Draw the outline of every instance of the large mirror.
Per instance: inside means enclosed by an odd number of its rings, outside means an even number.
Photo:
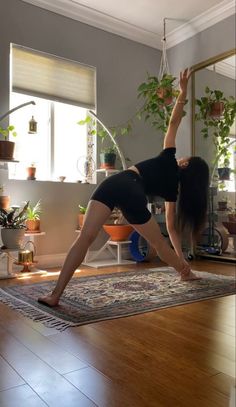
[[[193,67],[192,86],[192,155],[200,156],[209,163],[211,178],[211,185],[215,187],[214,206],[215,219],[218,226],[220,224],[227,228],[229,235],[228,243],[224,249],[224,256],[228,255],[235,258],[236,252],[236,204],[235,200],[236,192],[236,139],[235,108],[232,107],[236,97],[236,66],[235,68],[236,54],[235,49],[222,54],[201,63]],[[234,225],[229,225],[229,215],[235,214]],[[214,104],[215,111],[210,101],[216,99],[218,103]],[[228,172],[226,175],[226,168]]]
[[[236,73],[235,68],[236,54],[235,49],[210,59],[192,67],[194,72],[193,74],[192,81],[193,86],[192,90],[193,108],[193,132],[192,155],[201,155],[211,166],[215,156],[214,142],[210,129],[209,133],[209,137],[205,137],[201,132],[204,124],[202,120],[196,120],[196,113],[200,111],[196,101],[207,95],[205,91],[207,86],[212,91],[218,90],[222,91],[224,97],[228,98],[232,95],[235,99],[236,85]],[[230,134],[231,137],[235,136],[235,122],[231,129]]]

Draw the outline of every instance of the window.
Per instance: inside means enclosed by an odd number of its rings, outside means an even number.
[[[90,162],[94,160],[94,149],[91,148],[94,142],[88,134],[87,125],[82,126],[78,125],[79,120],[84,120],[88,113],[88,109],[95,109],[95,69],[67,60],[13,45],[12,50],[12,91],[10,97],[11,108],[32,100],[36,102],[36,106],[30,105],[14,112],[10,119],[10,123],[14,125],[18,136],[14,140],[16,144],[15,156],[21,163],[10,165],[9,177],[16,179],[27,179],[26,168],[32,164],[36,165],[36,180],[57,180],[62,176],[66,176],[66,181],[75,182],[82,181],[95,182],[94,168],[90,167],[89,175],[86,166],[88,158]],[[28,122],[33,115],[37,123],[37,134],[28,134]]]

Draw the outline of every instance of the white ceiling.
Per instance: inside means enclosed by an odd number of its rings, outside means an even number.
[[[121,0],[117,1],[107,0],[21,0],[23,1],[88,24],[150,46],[160,49],[162,48],[163,26],[163,20],[167,17],[166,26],[166,40],[167,48],[171,47],[235,13],[235,0],[183,0],[179,1],[175,0]]]

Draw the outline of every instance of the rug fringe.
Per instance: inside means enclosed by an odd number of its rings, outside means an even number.
[[[68,328],[78,326],[78,323],[66,322],[55,316],[49,316],[44,310],[39,310],[32,305],[25,303],[21,300],[19,300],[4,291],[0,287],[0,302],[6,305],[25,316],[36,322],[42,322],[46,327],[50,328],[54,328],[60,331],[63,331]]]

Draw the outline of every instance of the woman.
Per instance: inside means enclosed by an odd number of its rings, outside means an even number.
[[[187,85],[191,73],[187,68],[180,76],[180,92],[175,104],[164,140],[164,148],[160,155],[151,159],[139,163],[120,173],[109,177],[102,182],[94,192],[88,205],[84,222],[81,232],[68,253],[55,288],[50,294],[39,298],[39,301],[49,306],[56,306],[65,288],[76,269],[82,262],[89,247],[93,242],[102,226],[110,216],[114,207],[120,208],[126,219],[140,235],[144,237],[156,250],[159,257],[170,266],[174,267],[180,275],[181,279],[190,280],[195,278],[188,263],[184,258],[181,247],[180,233],[187,225],[195,237],[201,228],[204,222],[207,209],[207,199],[209,172],[207,164],[199,157],[184,158],[176,161],[175,156],[175,141],[178,128],[182,118],[187,91]],[[159,226],[147,208],[147,198],[148,194],[161,196],[165,199],[166,219],[167,230],[174,249],[173,250],[162,236]],[[175,224],[177,195],[179,195],[177,209],[180,231],[176,230]]]

